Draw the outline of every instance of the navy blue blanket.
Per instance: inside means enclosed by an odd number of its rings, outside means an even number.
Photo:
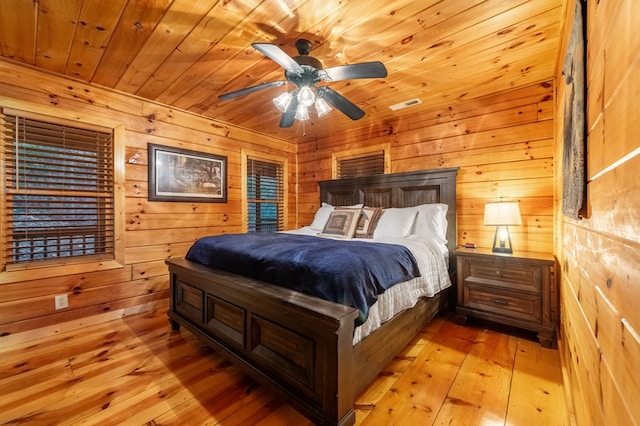
[[[411,252],[404,246],[392,244],[335,240],[311,236],[280,233],[256,233],[252,234],[229,234],[202,238],[195,242],[186,255],[186,259],[195,262],[285,287],[304,293],[357,308],[361,312],[355,326],[360,325],[367,319],[369,307],[375,303],[379,295],[392,286],[420,275],[418,266]]]

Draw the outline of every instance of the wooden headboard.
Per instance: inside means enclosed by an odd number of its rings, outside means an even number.
[[[449,268],[450,272],[455,269],[455,251],[457,244],[456,199],[456,178],[458,168],[445,168],[430,170],[379,175],[335,180],[319,181],[321,202],[325,202],[337,206],[358,204],[362,202],[365,206],[384,207],[408,207],[422,204],[443,203],[449,205],[447,217],[448,223],[447,235],[450,264]]]

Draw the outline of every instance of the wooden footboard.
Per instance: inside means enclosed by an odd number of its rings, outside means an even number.
[[[358,314],[356,309],[319,299],[286,289],[210,268],[182,259],[171,259],[167,261],[169,267],[171,288],[169,317],[175,330],[181,325],[202,339],[248,374],[271,389],[315,423],[321,425],[352,425],[355,421],[353,402],[354,388],[351,380],[353,368],[353,348],[352,344],[354,321]]]

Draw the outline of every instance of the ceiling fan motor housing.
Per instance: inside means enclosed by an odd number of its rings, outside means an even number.
[[[296,62],[301,65],[307,65],[315,68],[320,70],[324,68],[321,62],[317,59],[313,57],[305,55],[301,55],[291,58]]]
[[[285,71],[285,76],[288,81],[294,83],[298,86],[311,86],[320,81],[321,80],[320,71],[321,69],[316,68],[310,65],[300,64],[302,69],[301,73],[294,71]]]
[[[317,59],[308,55],[313,46],[309,40],[305,39],[298,39],[295,44],[299,55],[291,58],[303,68],[303,72],[299,74],[294,71],[285,71],[285,77],[290,81],[298,85],[309,86],[314,84],[319,81],[320,81],[321,77],[318,71],[323,69],[322,63]]]

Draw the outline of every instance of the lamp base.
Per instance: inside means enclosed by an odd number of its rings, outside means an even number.
[[[495,247],[493,247],[492,252],[499,253],[503,253],[512,254],[513,252],[511,248]]]
[[[493,243],[492,252],[496,253],[513,254],[510,236],[508,229],[508,226],[504,226],[504,231],[503,231],[505,235],[499,238],[500,230],[501,226],[498,226],[497,225]]]

